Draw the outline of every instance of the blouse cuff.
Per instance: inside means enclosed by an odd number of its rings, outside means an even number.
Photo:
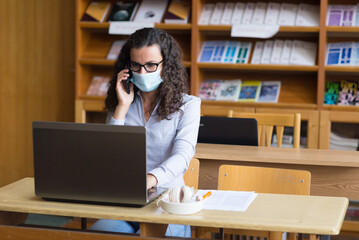
[[[161,168],[156,168],[151,171],[147,173],[154,175],[156,177],[157,181],[157,186],[161,186],[163,184],[164,176],[165,173],[164,172]]]
[[[119,119],[121,120],[116,119],[115,120],[112,116],[109,123],[111,125],[124,125],[125,121],[124,119]]]

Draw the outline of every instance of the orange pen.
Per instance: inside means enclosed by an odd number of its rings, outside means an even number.
[[[204,196],[203,194],[203,199],[205,199],[211,195],[211,191],[207,192]]]

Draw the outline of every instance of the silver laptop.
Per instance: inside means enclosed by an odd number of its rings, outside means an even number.
[[[154,188],[147,191],[146,150],[146,129],[141,126],[119,126],[100,124],[90,124],[55,122],[45,122],[35,121],[33,125],[33,138],[35,191],[36,195],[49,200],[124,205],[142,206],[148,203],[167,189],[164,188]]]

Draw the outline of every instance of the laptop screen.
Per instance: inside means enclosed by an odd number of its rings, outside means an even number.
[[[232,145],[241,145],[258,146],[258,140],[257,123],[256,119],[242,118],[215,117],[210,116],[202,116],[201,118],[198,137],[198,142],[201,143],[229,144]]]
[[[119,126],[100,124],[89,124],[54,122],[33,122],[33,137],[35,181],[35,194],[43,198],[68,201],[93,202],[132,205],[143,205],[147,203],[146,176],[146,132],[143,126]]]

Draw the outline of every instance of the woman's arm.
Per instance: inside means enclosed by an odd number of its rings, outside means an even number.
[[[195,148],[197,141],[198,132],[200,119],[200,107],[201,101],[198,97],[193,97],[183,106],[183,114],[178,122],[177,131],[176,135],[174,139],[173,146],[170,157],[166,160],[158,167],[149,172],[151,174],[155,176],[158,182],[158,185],[163,185],[184,174],[187,169],[190,162],[193,157],[195,152]]]

